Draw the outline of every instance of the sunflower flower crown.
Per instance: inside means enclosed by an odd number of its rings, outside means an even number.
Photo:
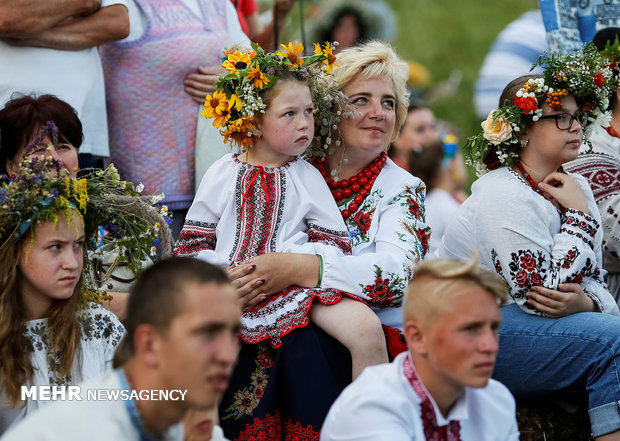
[[[482,133],[468,138],[463,150],[467,163],[475,167],[479,176],[501,166],[512,166],[519,156],[521,134],[525,131],[527,123],[538,121],[542,114],[542,107],[545,103],[554,110],[560,110],[563,105],[560,99],[571,94],[575,99],[580,111],[588,112],[588,121],[583,129],[584,142],[589,143],[588,139],[593,126],[607,124],[612,115],[607,110],[611,93],[615,90],[617,82],[607,59],[601,56],[593,44],[589,43],[579,53],[568,55],[542,55],[532,67],[541,66],[544,70],[542,78],[529,79],[516,94],[512,102],[506,101],[503,106],[490,112],[486,120],[481,123]]]
[[[320,132],[328,136],[337,124],[336,115],[331,110],[335,104],[346,104],[346,96],[331,86],[327,79],[336,65],[336,58],[332,51],[337,43],[314,44],[316,54],[305,57],[300,56],[305,48],[298,42],[282,45],[284,52],[266,53],[257,43],[252,43],[252,52],[233,48],[225,52],[222,65],[228,72],[225,76],[220,77],[217,83],[217,90],[211,95],[207,95],[201,115],[208,119],[213,119],[213,125],[218,128],[226,143],[248,150],[254,143],[253,131],[255,127],[254,122],[258,113],[264,113],[266,107],[259,93],[277,84],[277,72],[287,70],[296,73],[300,79],[308,80],[316,114],[333,114],[333,118],[326,117],[316,122]]]
[[[171,216],[165,206],[155,206],[164,196],[158,195],[146,198],[140,195],[143,185],[135,186],[130,182],[120,180],[117,170],[112,164],[104,170],[96,170],[83,179],[61,177],[63,170],[60,162],[47,156],[36,156],[22,161],[16,174],[10,181],[0,184],[0,207],[3,214],[0,218],[0,246],[5,246],[12,241],[17,242],[36,222],[59,221],[58,212],[65,213],[68,222],[74,222],[71,212],[77,212],[86,234],[86,250],[94,252],[104,244],[113,244],[118,251],[119,262],[123,262],[136,274],[142,267],[142,261],[149,256],[154,256],[157,250],[156,245],[161,244],[163,256],[171,253],[172,239],[168,225],[171,221]],[[83,298],[92,301],[107,299],[95,287],[94,281],[90,280],[89,259],[85,259]],[[106,235],[99,234],[103,227],[106,231]]]

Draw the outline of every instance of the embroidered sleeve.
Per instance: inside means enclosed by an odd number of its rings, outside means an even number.
[[[80,324],[82,332],[82,341],[100,341],[105,355],[106,369],[112,369],[112,362],[116,348],[125,333],[125,329],[114,313],[107,310],[100,305],[95,303],[91,303],[88,308],[80,312],[78,320]]]
[[[595,219],[576,210],[568,210],[561,217],[560,233],[550,234],[550,226],[543,207],[534,203],[525,206],[507,201],[485,201],[495,207],[493,216],[479,216],[477,230],[482,236],[482,252],[489,252],[495,269],[508,283],[510,294],[514,300],[525,312],[536,315],[541,313],[527,303],[526,293],[534,286],[542,286],[557,290],[560,283],[578,283],[591,295],[597,296],[604,312],[614,312],[609,299],[613,300],[604,283],[596,253],[593,247],[598,224]]]
[[[607,268],[614,272],[620,265],[620,162],[615,158],[603,153],[593,153],[589,154],[582,154],[575,160],[571,162],[564,168],[585,177],[592,190],[601,218],[601,223],[603,230],[603,239],[602,250]],[[608,138],[604,137],[597,137],[597,141],[602,143]]]
[[[366,199],[356,214],[347,220],[347,225],[354,248],[364,244],[374,244],[374,247],[368,246],[365,252],[350,256],[325,256],[324,265],[323,285],[343,290],[358,296],[371,305],[377,307],[399,307],[402,303],[402,298],[408,282],[412,276],[414,263],[424,258],[428,249],[430,229],[425,223],[424,206],[425,185],[418,179],[398,186],[390,195],[382,189],[375,189]]]
[[[218,255],[215,251],[216,245],[216,229],[225,207],[224,201],[230,186],[230,176],[235,174],[234,166],[230,166],[235,162],[225,157],[211,166],[207,171],[198,189],[192,205],[188,211],[184,225],[175,243],[174,255],[180,257],[195,257],[221,267],[226,267],[230,263],[226,257]]]

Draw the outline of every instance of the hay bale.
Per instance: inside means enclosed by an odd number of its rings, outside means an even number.
[[[575,412],[569,411],[554,401],[541,401],[533,402],[517,402],[517,421],[521,435],[519,441],[593,441],[591,434],[589,417],[586,406],[578,406]]]

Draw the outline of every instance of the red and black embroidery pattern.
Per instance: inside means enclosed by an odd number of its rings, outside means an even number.
[[[293,441],[319,441],[320,435],[320,431],[314,430],[312,426],[302,426],[299,422],[294,423],[289,419],[283,421],[278,411],[273,415],[267,415],[261,420],[256,417],[252,424],[248,424],[244,430],[235,441],[270,441],[274,440]]]
[[[369,285],[360,284],[363,290],[363,294],[367,295],[367,301],[369,305],[382,308],[389,307],[397,307],[401,305],[405,287],[405,282],[403,278],[394,273],[388,274],[389,277],[383,278],[383,270],[378,266],[374,264],[375,272],[375,279],[373,284]]]
[[[347,231],[341,231],[331,230],[312,223],[308,223],[309,230],[308,231],[308,241],[311,242],[321,243],[339,248],[344,254],[351,254],[352,250],[351,242],[350,242]]]
[[[439,426],[437,422],[435,411],[432,403],[421,380],[418,377],[411,359],[408,354],[403,360],[403,372],[413,389],[420,399],[421,415],[423,426],[425,440],[430,441],[460,441],[460,422],[456,420],[450,420],[447,425]]]
[[[609,155],[601,153],[592,153],[585,155],[580,155],[579,161],[577,166],[572,166],[570,163],[564,167],[571,172],[580,174],[587,179],[592,189],[595,199],[597,203],[609,196],[620,193],[620,167],[617,160]]]
[[[201,250],[214,250],[216,243],[216,223],[208,223],[191,220],[187,220],[175,244],[174,255],[180,257],[191,257],[196,256]]]
[[[562,215],[562,223],[561,232],[576,236],[582,240],[593,249],[593,240],[597,232],[599,225],[597,221],[581,212],[573,209],[566,209]]]
[[[291,287],[242,314],[242,324],[241,337],[246,343],[253,344],[268,339],[272,347],[279,347],[282,343],[281,338],[295,329],[306,326],[309,321],[309,310],[312,303],[315,299],[326,305],[337,303],[342,298],[343,292],[335,289],[314,289],[295,287]],[[270,321],[264,319],[270,317]]]
[[[357,212],[353,218],[353,221],[356,223],[360,230],[362,235],[365,235],[368,231],[370,227],[372,221],[371,217],[362,211],[361,210]]]
[[[230,262],[240,262],[251,258],[257,255],[265,254],[276,250],[275,244],[283,213],[285,198],[286,175],[283,169],[266,169],[245,164],[241,164],[237,178],[236,188],[241,189],[236,194],[235,205],[239,220],[236,225],[235,241],[229,258]]]

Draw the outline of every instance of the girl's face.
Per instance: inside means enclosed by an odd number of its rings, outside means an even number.
[[[274,164],[279,163],[283,164],[289,161],[291,156],[298,156],[306,150],[312,141],[314,134],[313,104],[309,88],[304,82],[285,80],[277,83],[274,87],[272,99],[265,113],[256,120],[257,130],[255,147],[258,154],[262,155],[267,161]]]
[[[390,142],[394,129],[396,117],[395,111],[396,107],[396,99],[392,81],[385,77],[375,77],[368,79],[358,78],[349,83],[342,91],[348,98],[355,116],[351,118],[342,118],[339,126],[342,138],[347,151],[353,156],[360,154],[373,158],[386,149]]]
[[[535,122],[527,129],[526,136],[528,143],[525,149],[521,150],[521,155],[526,163],[541,162],[554,168],[572,160],[576,159],[582,142],[583,129],[578,120],[574,120],[570,128],[565,130],[558,129],[554,118],[545,118]],[[580,111],[573,96],[569,95],[560,100],[563,105],[562,108],[556,110],[551,108],[546,104],[542,105],[543,116],[560,115],[564,114],[561,118],[571,118],[565,114],[575,115]]]
[[[427,144],[438,139],[438,135],[434,116],[430,109],[422,108],[409,112],[399,136],[392,144],[396,149],[409,151]]]
[[[27,158],[32,158],[40,156],[48,156],[60,161],[62,168],[68,172],[67,176],[73,178],[77,177],[78,168],[78,150],[72,145],[66,142],[60,140],[55,149],[50,137],[45,137],[27,153],[25,151],[26,147],[25,145],[13,159],[8,161],[7,166],[7,171],[11,174],[15,174],[22,159]]]
[[[53,299],[67,299],[71,297],[80,278],[83,264],[84,231],[79,215],[74,210],[69,220],[62,212],[58,212],[58,221],[56,225],[52,220],[34,225],[34,237],[26,233],[19,243],[18,260],[18,287],[28,319],[32,319],[46,317],[52,305]]]

